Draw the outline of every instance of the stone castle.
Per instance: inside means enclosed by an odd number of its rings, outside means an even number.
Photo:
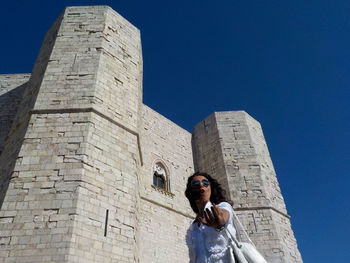
[[[234,203],[234,208],[254,242],[270,263],[285,262],[302,262],[266,143],[259,123],[243,111],[216,112],[197,124],[191,134],[142,103],[142,59],[140,31],[110,8],[106,6],[67,7],[47,32],[31,74],[0,75],[0,262],[145,262],[188,262],[188,251],[185,240],[186,232],[194,215],[184,194],[187,177],[196,170],[205,171],[216,177],[226,190],[228,196]]]

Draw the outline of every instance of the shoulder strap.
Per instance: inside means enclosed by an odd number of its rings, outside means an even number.
[[[255,247],[254,243],[253,243],[249,237],[249,236],[245,230],[245,229],[235,213],[233,209],[233,216],[235,220],[233,220],[233,224],[236,220],[237,223],[238,221],[239,227],[243,232],[248,241]],[[238,237],[240,240],[241,242],[241,239],[239,234],[238,232]],[[239,231],[237,228],[237,232]]]

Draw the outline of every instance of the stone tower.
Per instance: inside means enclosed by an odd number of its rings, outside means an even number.
[[[227,112],[215,113],[196,126],[192,135],[142,103],[142,59],[140,31],[107,6],[67,7],[47,33],[31,74],[0,75],[0,206],[0,262],[165,262],[188,262],[188,254],[184,239],[193,214],[184,195],[186,179],[196,168],[214,174],[224,186],[235,203],[235,208],[258,247],[271,262],[302,262],[261,129],[259,124],[244,112]]]
[[[215,112],[194,127],[194,150],[195,156],[194,160],[196,169],[207,171],[215,176],[224,187],[234,204],[234,208],[247,230],[249,235],[270,262],[301,262],[301,257],[296,245],[296,241],[290,225],[290,217],[287,213],[284,201],[279,187],[274,169],[261,128],[260,124],[246,113],[242,111]]]

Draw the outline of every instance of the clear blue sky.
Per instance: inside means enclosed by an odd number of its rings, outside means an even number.
[[[193,126],[214,111],[245,110],[262,124],[270,152],[304,262],[331,263],[350,263],[349,237],[350,209],[349,201],[350,165],[350,112],[348,108],[350,97],[350,2],[334,0],[252,1],[243,0],[199,1],[135,1],[19,1],[13,0],[2,2],[0,19],[1,31],[0,50],[1,54],[0,73],[30,73],[45,33],[66,5],[109,5],[141,30],[144,61],[144,103],[191,132]]]

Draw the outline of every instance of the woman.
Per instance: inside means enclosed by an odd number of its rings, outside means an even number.
[[[228,240],[223,230],[226,228],[235,236],[236,231],[232,223],[233,211],[232,206],[228,203],[226,201],[223,190],[218,182],[209,175],[201,172],[197,172],[188,178],[185,194],[188,199],[193,210],[198,215],[192,223],[188,231],[186,238],[187,244],[189,248],[190,259],[190,263],[207,263],[211,262],[220,263],[225,263],[230,262],[230,251],[228,248]]]

